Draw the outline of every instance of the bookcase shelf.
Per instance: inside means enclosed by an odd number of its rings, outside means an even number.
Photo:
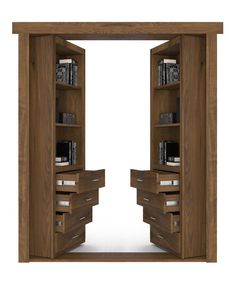
[[[79,128],[82,126],[79,124],[68,124],[60,123],[56,123],[56,127],[69,128]]]
[[[180,171],[180,166],[172,166],[164,165],[156,164],[158,165],[153,165],[153,169],[158,170],[166,171],[168,172],[172,172],[179,173]]]
[[[180,85],[180,81],[175,81],[177,82],[172,83],[159,86],[155,87],[156,90],[175,90],[179,89]]]
[[[154,127],[159,128],[164,128],[175,127],[179,127],[180,125],[180,123],[174,123],[172,124],[154,124]]]
[[[83,169],[83,165],[69,165],[67,166],[56,166],[56,173],[65,172],[70,171]]]
[[[56,81],[56,88],[60,90],[80,90],[81,88],[80,86],[76,86],[68,84],[63,83],[58,81]]]

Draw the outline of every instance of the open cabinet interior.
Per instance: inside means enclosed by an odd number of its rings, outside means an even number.
[[[13,23],[13,32],[19,34],[19,192],[19,260],[24,262],[31,261],[216,261],[216,87],[216,60],[217,34],[223,32],[222,23],[57,23]],[[105,169],[89,170],[85,164],[86,147],[85,142],[86,125],[85,116],[85,49],[66,40],[166,40],[164,43],[150,50],[150,166],[146,171],[132,166],[130,172],[130,186],[136,189],[132,194],[137,194],[137,203],[143,210],[143,220],[148,227],[150,243],[163,250],[165,253],[70,253],[71,250],[86,242],[86,227],[93,219],[93,207],[99,203],[99,195],[105,185]]]

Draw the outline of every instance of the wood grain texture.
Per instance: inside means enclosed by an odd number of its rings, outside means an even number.
[[[207,261],[212,262],[217,262],[217,37],[214,33],[206,36],[206,78],[207,82],[206,93],[206,124],[207,128],[206,135],[206,147],[207,151],[206,172],[207,189],[206,194],[207,226],[206,229],[207,234],[206,247],[206,255]]]
[[[106,252],[96,253],[90,252],[92,253],[66,253],[60,256],[55,259],[51,259],[36,257],[30,257],[30,262],[204,262],[206,261],[205,257],[201,257],[185,259],[181,259],[174,255],[169,253],[145,253],[141,252],[137,253],[127,253],[122,252],[108,253]]]
[[[139,40],[164,40],[172,38],[181,34],[188,34],[223,33],[223,22],[146,22],[15,22],[13,25],[13,33],[47,34],[54,34],[68,40],[71,39],[77,40],[81,39],[88,40],[120,40],[125,39],[130,40],[134,39]]]
[[[29,262],[29,34],[19,34],[19,262]]]
[[[55,104],[55,46],[54,37],[50,36],[44,37],[31,37],[30,48],[30,254],[45,257],[53,258],[54,254],[54,203],[55,181],[54,175],[55,171]]]
[[[181,201],[182,247],[182,258],[198,256],[206,255],[206,231],[205,227],[206,221],[206,141],[206,108],[206,77],[205,73],[206,69],[205,58],[205,38],[194,36],[183,36],[181,48],[181,92],[180,90],[181,103],[180,109],[181,117]]]

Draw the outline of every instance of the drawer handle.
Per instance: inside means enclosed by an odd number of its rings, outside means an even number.
[[[75,239],[79,237],[81,235],[77,234],[73,236],[72,239]]]
[[[94,198],[87,198],[86,201],[88,202],[92,200]]]
[[[156,218],[151,216],[150,215],[150,219],[156,221]]]
[[[144,180],[140,178],[137,178],[137,182],[143,182]]]
[[[97,179],[92,179],[93,182],[98,182],[99,180],[99,178],[95,178]]]
[[[160,181],[160,185],[163,186],[178,186],[179,185],[179,181],[177,180],[162,180],[164,181]]]
[[[150,200],[151,199],[145,198],[143,198],[144,201],[149,202]]]
[[[158,233],[157,238],[163,239],[165,238],[161,235],[159,234]]]
[[[83,216],[85,217],[81,217],[80,220],[81,221],[85,219],[87,217]]]

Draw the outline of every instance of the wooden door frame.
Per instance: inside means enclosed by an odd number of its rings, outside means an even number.
[[[145,22],[133,23],[101,23],[92,22],[88,23],[13,23],[13,33],[19,34],[19,262],[40,261],[198,261],[217,262],[217,256],[217,173],[217,123],[216,125],[217,114],[217,34],[223,34],[223,23],[149,23]],[[206,37],[206,140],[207,146],[206,173],[207,177],[206,182],[206,209],[207,213],[206,220],[206,257],[187,259],[182,260],[169,253],[75,253],[65,254],[55,259],[31,258],[29,254],[29,175],[29,109],[30,105],[29,88],[29,81],[30,77],[29,68],[29,56],[30,36],[41,35],[56,35],[69,40],[164,40],[173,38],[182,34],[187,34],[202,35]]]

